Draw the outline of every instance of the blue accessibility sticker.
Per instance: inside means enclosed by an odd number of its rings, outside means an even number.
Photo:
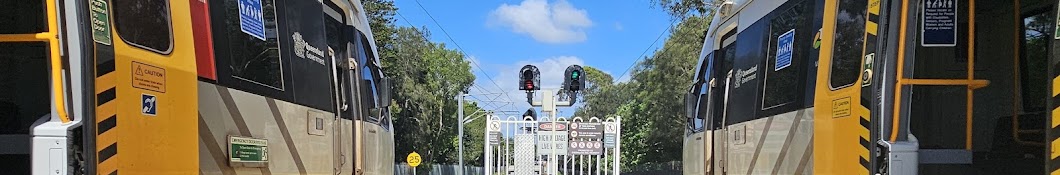
[[[263,13],[261,0],[237,0],[238,4],[240,24],[241,31],[254,37],[264,41],[266,33],[265,34]]]
[[[157,101],[158,101],[155,95],[147,94],[142,94],[142,104],[141,108],[142,110],[142,114],[150,116],[155,116],[157,113]]]
[[[774,71],[778,71],[792,65],[793,53],[793,48],[795,29],[792,29],[779,36],[777,42],[777,47],[775,61]]]

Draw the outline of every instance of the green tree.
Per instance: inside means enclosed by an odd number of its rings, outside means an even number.
[[[458,106],[455,98],[459,93],[468,89],[474,80],[474,76],[470,69],[470,62],[464,59],[464,55],[456,50],[446,48],[444,44],[433,43],[426,40],[427,33],[417,28],[405,27],[397,27],[392,45],[395,51],[392,56],[382,61],[387,75],[391,77],[393,84],[396,109],[392,109],[397,130],[397,153],[405,153],[415,151],[422,153],[426,163],[451,163],[455,157],[447,155],[455,152],[455,135],[456,117]]]
[[[461,52],[448,48],[443,44],[428,41],[429,32],[424,29],[396,26],[394,18],[397,9],[392,0],[368,0],[363,1],[385,74],[391,78],[393,98],[391,110],[396,135],[395,146],[395,162],[404,162],[404,155],[413,151],[421,153],[426,168],[434,164],[451,164],[456,162],[457,141],[456,128],[458,104],[455,97],[461,92],[468,89],[475,78],[470,69],[470,63]],[[484,128],[484,119],[469,123],[465,134],[466,144],[465,160],[473,165],[482,159],[482,144],[469,144],[483,137],[481,131],[471,128]],[[465,104],[465,114],[472,114],[476,111],[482,111],[474,102]]]
[[[372,30],[373,37],[380,52],[385,53],[392,52],[392,46],[389,44],[392,43],[396,28],[394,24],[395,20],[394,16],[398,9],[394,4],[394,0],[366,0],[361,1],[366,13],[366,15],[369,21],[369,26]]]
[[[613,77],[610,75],[590,66],[585,66],[586,78],[586,88],[581,92],[580,103],[585,104],[575,111],[575,116],[594,117],[612,117],[617,111],[618,107],[627,102],[631,99],[627,90],[628,85],[624,83],[614,84]]]
[[[703,32],[709,24],[709,18],[701,16],[691,16],[686,18],[674,28],[661,49],[655,51],[653,55],[638,63],[631,74],[632,78],[629,82],[613,84],[611,76],[593,76],[606,74],[587,69],[589,86],[584,95],[584,105],[574,113],[581,116],[622,116],[623,140],[622,150],[623,167],[651,165],[680,160],[685,121],[683,97],[691,81],[704,36]]]
[[[706,16],[719,6],[724,0],[652,0],[654,7],[661,8],[665,10],[670,16],[676,19],[683,19],[690,16]]]

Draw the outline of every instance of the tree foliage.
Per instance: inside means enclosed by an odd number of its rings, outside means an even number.
[[[676,19],[684,19],[690,16],[706,16],[719,6],[724,0],[652,0],[655,7],[661,8],[665,10],[670,16]]]
[[[424,28],[419,28],[395,25],[394,16],[397,10],[392,0],[369,0],[363,1],[385,74],[391,78],[393,98],[391,107],[395,136],[395,162],[404,162],[404,155],[414,151],[420,153],[426,167],[432,164],[455,164],[457,160],[457,127],[459,106],[457,96],[471,86],[475,78],[468,61],[464,54],[441,43],[432,42],[428,40],[430,33]],[[482,144],[465,144],[465,161],[470,162],[481,161]],[[481,140],[482,130],[468,129],[465,134],[465,140],[469,142],[473,139]],[[465,114],[470,115],[482,110],[474,103],[466,103],[464,107]],[[476,122],[469,123],[467,128],[485,128],[481,119]]]
[[[615,83],[615,77],[587,65],[587,84],[580,100],[582,105],[574,115],[596,117],[623,116],[622,152],[623,167],[654,164],[679,160],[681,156],[681,142],[684,131],[683,95],[691,80],[704,33],[710,18],[706,14],[715,7],[715,0],[652,0],[657,7],[661,7],[681,22],[674,28],[662,48],[636,65],[628,82]],[[470,87],[475,79],[465,55],[444,45],[427,40],[430,33],[421,28],[396,26],[394,18],[397,9],[391,0],[365,0],[364,4],[386,75],[392,79],[393,99],[391,107],[396,136],[396,162],[403,162],[404,156],[413,150],[422,154],[426,166],[433,164],[451,164],[457,162],[457,136],[456,132],[458,103],[456,96]],[[471,165],[482,165],[483,118],[467,124],[463,137],[465,141],[465,161]],[[464,113],[469,116],[481,116],[484,112],[474,103],[465,103]]]
[[[610,76],[594,76],[595,72],[588,71],[590,86],[585,95],[584,106],[575,111],[578,116],[621,116],[623,121],[622,150],[623,167],[631,167],[635,165],[649,165],[680,160],[685,121],[684,112],[683,95],[690,85],[694,69],[704,36],[703,32],[709,24],[709,18],[700,16],[691,16],[686,18],[674,28],[662,48],[636,65],[629,82],[612,84]]]

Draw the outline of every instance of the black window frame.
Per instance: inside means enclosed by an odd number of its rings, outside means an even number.
[[[282,48],[286,44],[280,36],[284,31],[288,30],[285,25],[287,17],[277,9],[282,9],[287,6],[275,0],[262,0],[263,15],[265,20],[266,40],[262,41],[241,31],[238,25],[239,17],[237,5],[234,1],[213,1],[209,3],[210,9],[211,28],[214,41],[214,59],[217,69],[217,84],[263,96],[269,98],[282,100],[288,102],[295,103],[293,91],[288,85],[293,83],[293,76],[289,75],[291,71],[290,59],[283,54],[290,51]],[[240,53],[250,47],[260,48],[261,52],[255,55],[268,54],[275,54],[275,59],[276,67],[272,68],[271,64],[266,72],[277,72],[279,77],[272,77],[266,80],[244,77],[236,74],[232,68],[238,62],[234,59],[245,57],[249,53]]]
[[[709,99],[718,102],[711,104],[714,111],[710,111],[711,115],[711,130],[717,130],[722,129],[724,126],[734,124],[726,121],[729,100],[725,97],[729,95],[731,80],[727,80],[729,75],[734,73],[734,63],[736,55],[736,50],[739,43],[737,29],[732,29],[723,34],[719,41],[720,45],[719,49],[714,51],[714,63],[712,67],[713,74],[712,78],[716,81],[716,87],[712,89],[711,93],[716,94]],[[729,40],[731,37],[732,43],[726,44],[725,40]]]
[[[807,79],[806,72],[811,70],[807,60],[815,60],[810,51],[814,51],[808,43],[815,31],[809,22],[813,18],[812,7],[812,2],[808,0],[795,0],[789,2],[772,12],[768,35],[767,53],[761,70],[764,74],[761,90],[760,102],[761,117],[777,115],[801,109],[806,97],[804,90],[808,87],[806,83]],[[792,56],[790,65],[779,71],[775,70],[778,36],[794,29],[794,40],[792,44]],[[787,93],[785,98],[775,99],[777,92]],[[795,20],[792,22],[780,21],[782,20]],[[783,17],[794,17],[792,18],[781,18]]]
[[[1020,26],[1019,31],[1020,42],[1019,49],[1020,65],[1018,65],[1020,69],[1020,88],[1021,102],[1019,108],[1025,112],[1043,112],[1047,110],[1047,102],[1044,97],[1049,96],[1048,85],[1047,83],[1052,79],[1048,72],[1049,54],[1051,47],[1051,43],[1054,38],[1053,33],[1048,32],[1040,33],[1044,38],[1043,54],[1029,54],[1028,46],[1030,41],[1028,37],[1027,30],[1033,30],[1027,27],[1027,20],[1036,16],[1043,15],[1046,17],[1044,21],[1049,22],[1047,26],[1051,28],[1056,25],[1053,17],[1049,8],[1040,8],[1028,11],[1022,14],[1019,22]],[[1039,63],[1031,63],[1030,55],[1043,56]],[[1040,66],[1045,70],[1034,71],[1030,71],[1031,65]],[[1035,80],[1031,75],[1035,73],[1042,75]],[[1038,86],[1034,86],[1035,83],[1043,83]],[[1039,93],[1033,93],[1036,88]]]
[[[359,87],[361,102],[361,107],[365,114],[363,120],[367,123],[381,125],[379,124],[383,118],[385,111],[382,111],[379,99],[377,81],[379,78],[379,68],[375,61],[376,60],[369,41],[367,35],[362,33],[362,35],[357,56],[360,63],[359,78],[361,84]]]
[[[703,132],[707,130],[712,116],[708,113],[710,109],[711,88],[710,80],[712,79],[713,71],[713,57],[714,53],[713,51],[705,55],[702,62],[704,62],[699,69],[700,70],[697,74],[696,86],[693,86],[690,92],[693,92],[697,98],[696,102],[697,106],[692,122],[700,125],[698,127],[693,125],[693,130],[699,132]]]
[[[339,98],[333,104],[337,105],[336,113],[341,114],[341,119],[354,120],[358,120],[355,106],[357,93],[355,92],[356,86],[351,82],[355,80],[357,75],[350,68],[349,59],[354,57],[352,51],[355,47],[350,46],[356,41],[356,33],[351,33],[350,29],[354,27],[349,24],[347,12],[331,1],[324,1],[324,8],[329,8],[338,14],[338,18],[328,15],[325,11],[324,20],[326,41],[329,51],[328,55],[333,61],[334,65],[332,65],[335,77],[332,87],[335,88],[332,94]]]

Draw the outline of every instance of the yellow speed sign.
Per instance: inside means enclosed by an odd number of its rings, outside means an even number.
[[[419,154],[415,152],[413,152],[409,154],[407,158],[407,163],[412,167],[417,167],[421,162],[421,158]]]

